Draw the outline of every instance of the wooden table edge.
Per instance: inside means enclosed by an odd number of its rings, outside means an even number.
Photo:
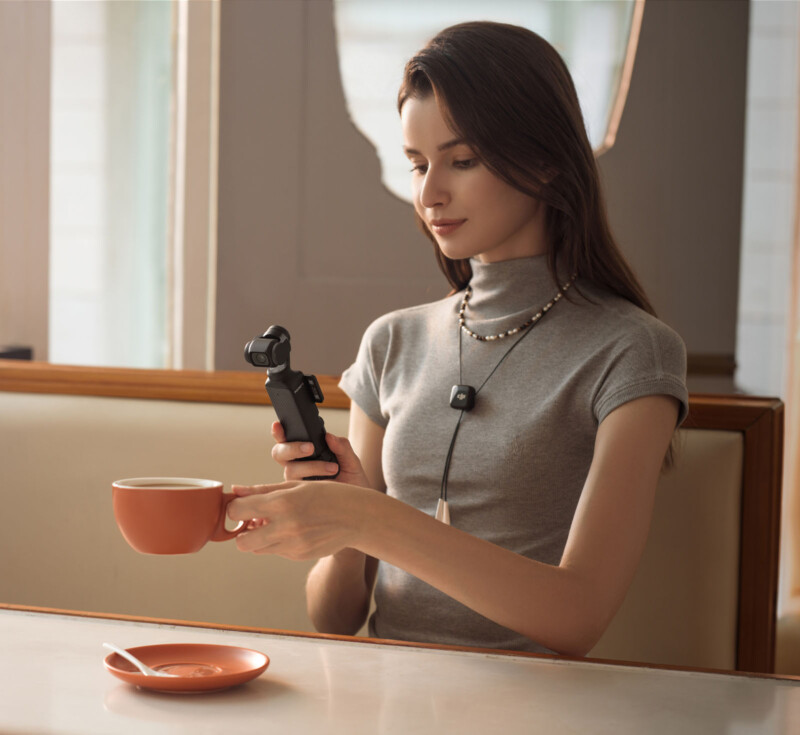
[[[113,613],[64,609],[9,603],[0,603],[0,611],[25,612],[107,620],[205,629],[264,635],[271,635],[319,640],[361,643],[366,644],[439,651],[462,652],[509,657],[551,660],[692,673],[713,674],[747,678],[766,679],[800,683],[800,675],[753,672],[626,661],[587,657],[575,657],[542,653],[405,641],[365,637],[329,634],[217,623],[160,618]]]

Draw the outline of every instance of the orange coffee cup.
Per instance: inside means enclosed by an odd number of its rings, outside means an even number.
[[[112,501],[115,518],[125,540],[138,552],[150,554],[183,554],[197,552],[209,541],[225,541],[233,538],[245,529],[246,524],[242,522],[231,531],[225,527],[227,505],[236,497],[232,494],[223,492],[223,484],[219,481],[190,478],[145,477],[120,480],[112,483]]]

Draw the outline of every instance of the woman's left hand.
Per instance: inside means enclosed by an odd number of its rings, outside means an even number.
[[[362,522],[364,497],[374,491],[334,481],[291,481],[269,485],[233,486],[232,490],[238,497],[228,505],[228,517],[234,521],[249,521],[248,530],[236,537],[237,546],[240,550],[259,554],[275,554],[295,561],[322,558],[354,545]]]

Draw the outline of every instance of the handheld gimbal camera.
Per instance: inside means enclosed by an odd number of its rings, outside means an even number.
[[[324,423],[315,404],[323,402],[323,395],[315,376],[291,369],[289,356],[291,348],[289,331],[280,326],[272,325],[260,336],[247,343],[244,350],[245,360],[257,367],[266,367],[268,376],[265,385],[272,404],[282,425],[288,442],[312,442],[315,453],[298,461],[318,460],[337,463],[337,458],[326,444]],[[332,479],[336,476],[315,476],[303,479]]]

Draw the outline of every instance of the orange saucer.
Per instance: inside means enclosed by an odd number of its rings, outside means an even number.
[[[173,677],[157,677],[143,675],[135,666],[114,652],[104,659],[105,667],[111,674],[128,683],[151,690],[165,692],[206,692],[223,690],[246,682],[259,676],[269,666],[269,657],[259,652],[241,647],[204,644],[165,644],[127,648],[137,659],[156,670],[177,675]]]

